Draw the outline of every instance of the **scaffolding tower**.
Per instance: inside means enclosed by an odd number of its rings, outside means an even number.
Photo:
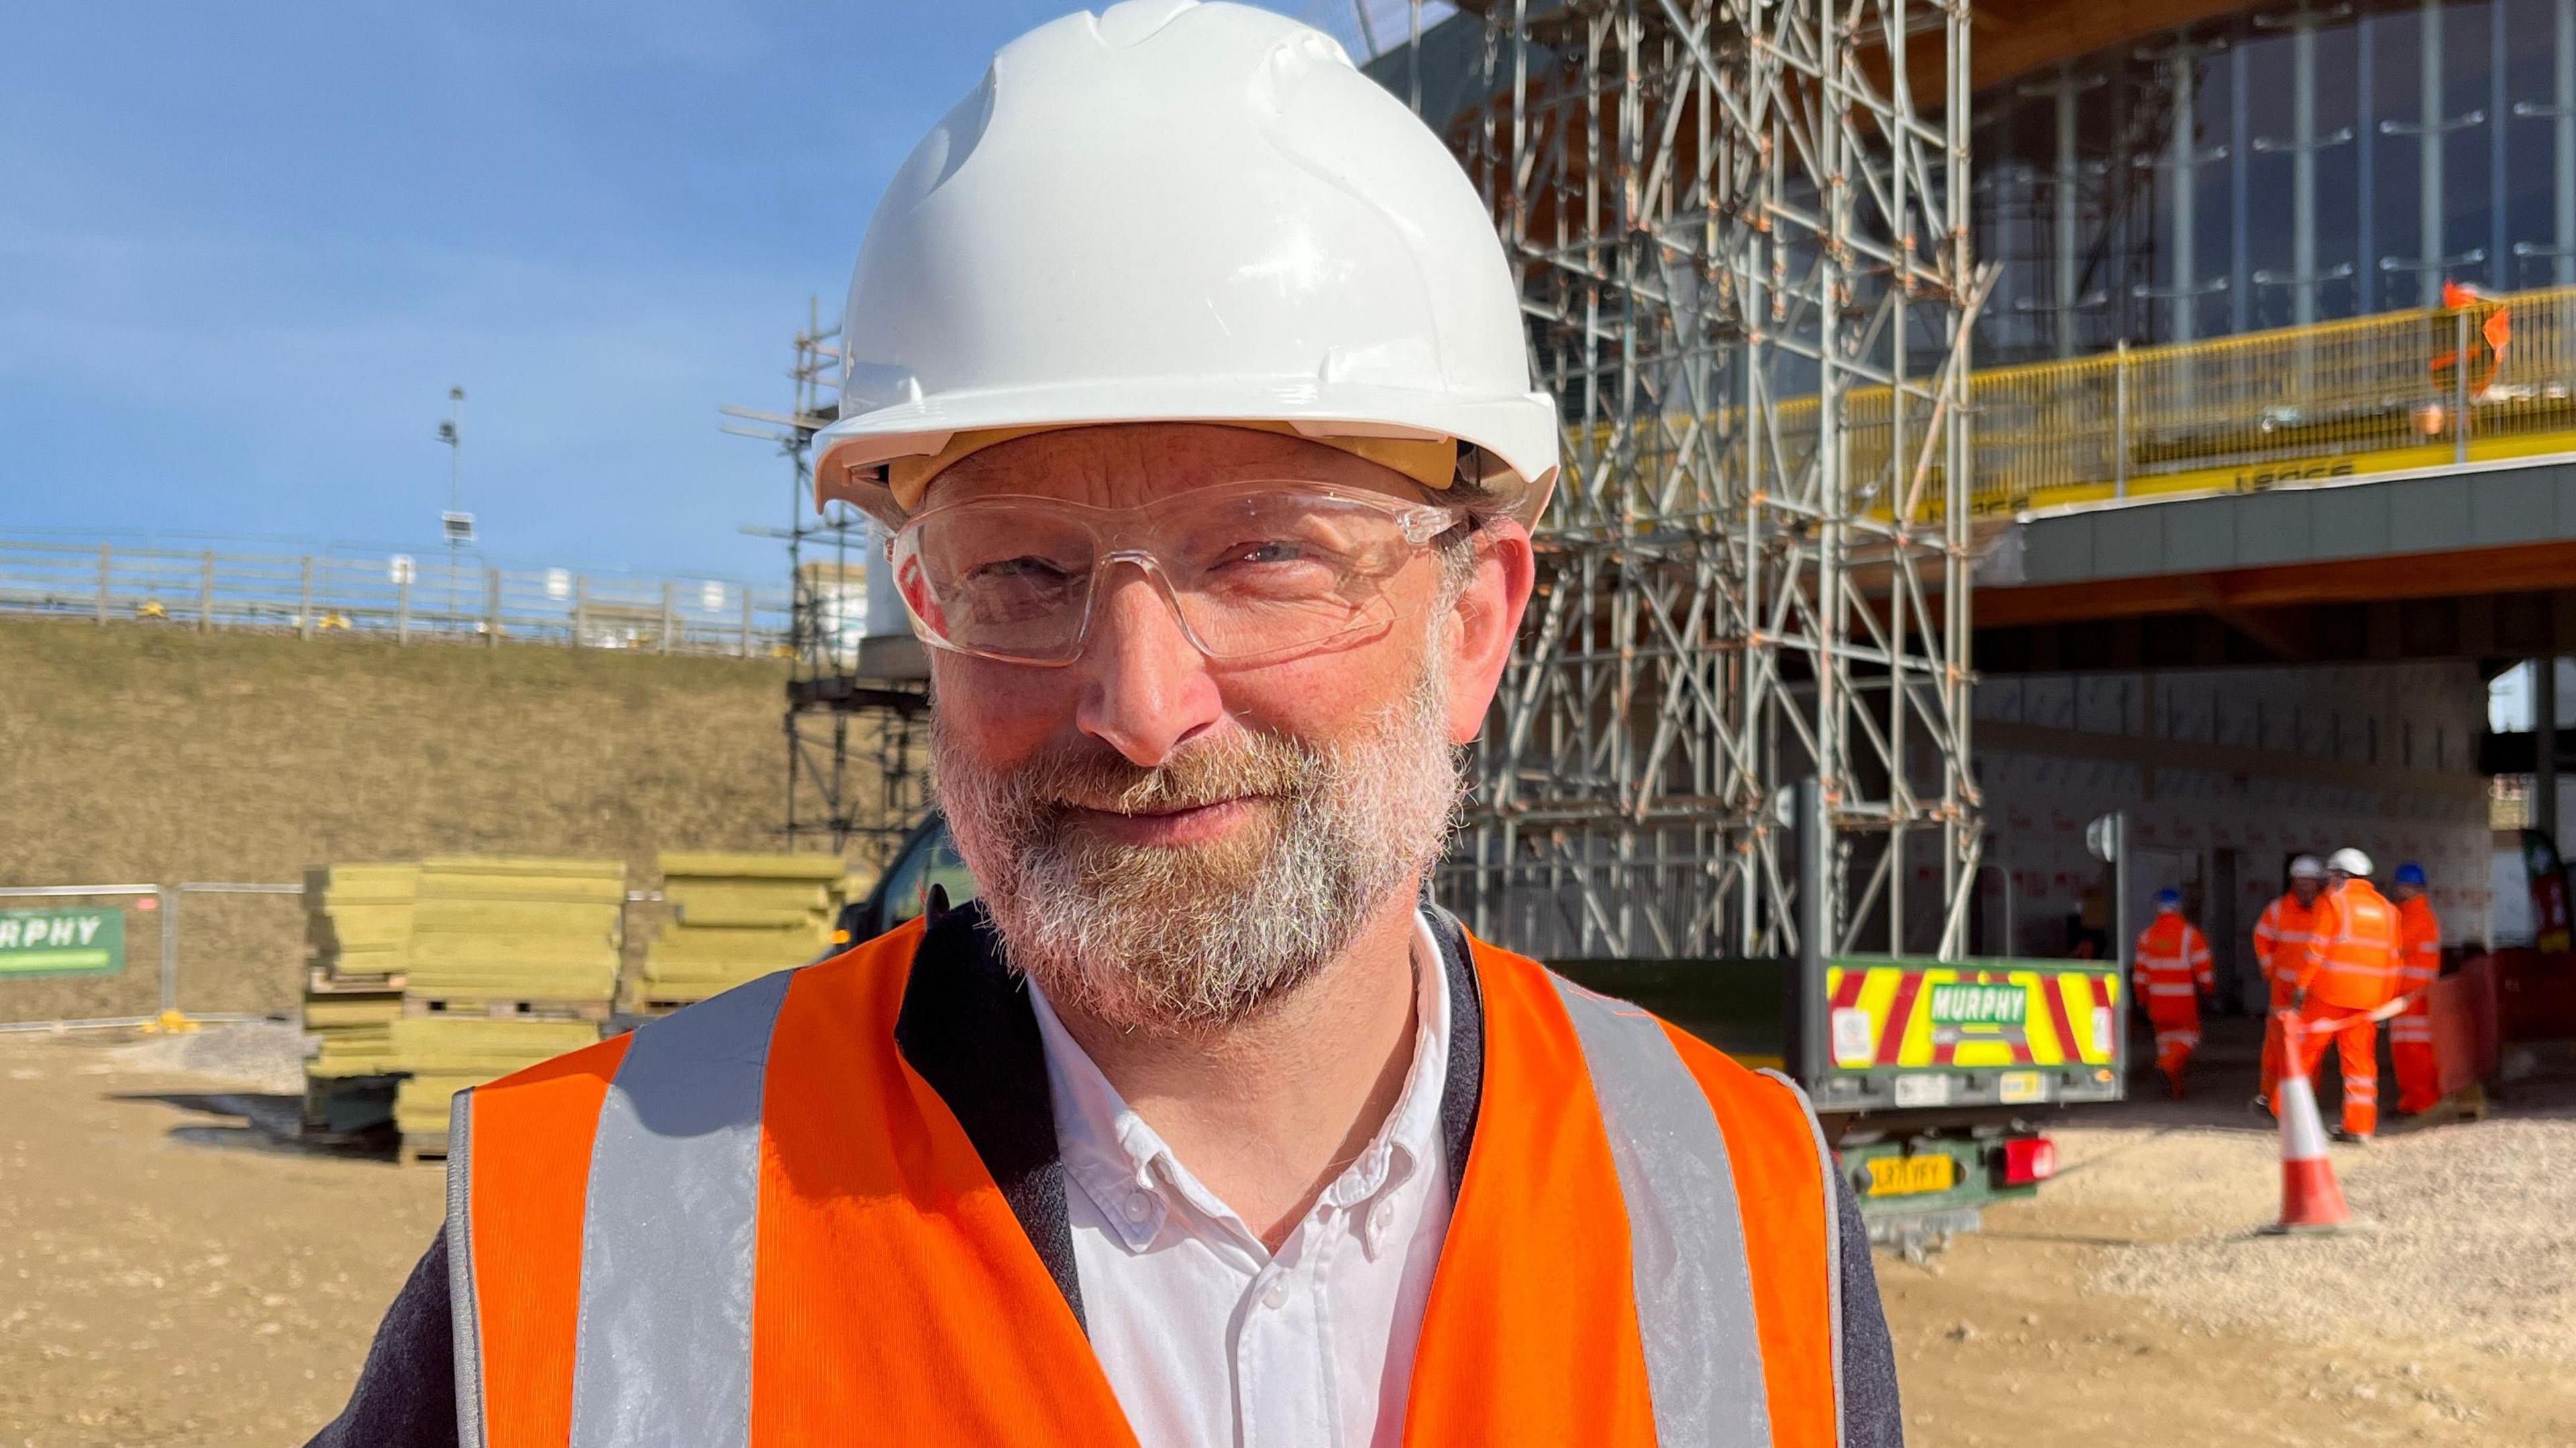
[[[843,502],[817,514],[810,485],[809,458],[813,436],[838,416],[839,326],[823,324],[817,303],[809,302],[808,324],[795,337],[791,408],[785,414],[728,406],[726,431],[773,442],[791,466],[787,528],[755,530],[785,540],[792,588],[791,663],[783,722],[787,758],[783,834],[789,850],[820,846],[861,864],[882,869],[928,805],[928,686],[925,670],[885,666],[884,652],[868,648],[866,571],[876,555],[872,523]]]
[[[1969,255],[1969,7],[1965,0],[1475,0],[1450,24],[1471,29],[1371,70],[1404,78],[1418,106],[1435,58],[1465,57],[1455,113],[1434,114],[1491,205],[1522,287],[1536,375],[1562,401],[1564,475],[1539,536],[1540,590],[1471,765],[1473,792],[1438,894],[1482,934],[1545,958],[1782,955],[1800,950],[1803,913],[1828,952],[1965,953],[1981,840],[1970,752],[1968,334],[1988,286]],[[1802,871],[1786,801],[1802,779],[1816,781],[1824,824]],[[1808,912],[1797,901],[1803,874],[1824,877]]]

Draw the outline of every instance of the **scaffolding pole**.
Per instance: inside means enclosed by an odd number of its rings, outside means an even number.
[[[1796,955],[1803,921],[1829,952],[1963,953],[1977,864],[1979,795],[1969,764],[1967,328],[1989,285],[1969,255],[1968,7],[1964,2],[1616,0],[1578,6],[1487,0],[1464,7],[1481,33],[1481,62],[1448,135],[1489,202],[1522,285],[1536,376],[1563,404],[1564,476],[1538,539],[1541,574],[1530,620],[1473,759],[1474,791],[1438,893],[1481,934],[1543,957]],[[1797,781],[1814,780],[1824,836],[1802,872],[1785,801]],[[1801,874],[1824,876],[1802,910]]]
[[[727,406],[725,431],[773,442],[790,464],[789,520],[784,530],[754,529],[785,541],[792,589],[791,666],[782,721],[786,769],[782,835],[789,849],[817,847],[845,855],[858,865],[884,867],[928,805],[928,687],[922,680],[867,680],[858,676],[857,621],[873,534],[867,521],[842,503],[819,515],[812,505],[808,471],[812,438],[838,416],[839,327],[824,324],[818,303],[810,302],[807,323],[794,339],[791,410],[783,414]]]

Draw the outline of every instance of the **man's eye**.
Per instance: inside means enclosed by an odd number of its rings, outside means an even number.
[[[1293,562],[1307,557],[1307,550],[1298,544],[1283,540],[1239,542],[1227,551],[1223,561],[1236,563],[1263,564]]]
[[[1007,583],[1041,583],[1061,581],[1068,576],[1068,570],[1049,560],[1031,556],[1020,556],[979,565],[972,570],[970,576],[978,582]]]

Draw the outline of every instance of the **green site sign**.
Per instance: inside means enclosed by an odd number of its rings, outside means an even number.
[[[2018,984],[1942,983],[1931,986],[1930,1017],[1934,1024],[1990,1024],[2016,1026],[2025,1023],[2029,997],[2026,987]]]
[[[0,910],[0,978],[72,974],[101,974],[121,972],[125,964],[123,912],[119,909],[78,908],[41,910]]]

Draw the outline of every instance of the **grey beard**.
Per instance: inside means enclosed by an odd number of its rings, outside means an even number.
[[[1248,734],[1188,749],[1156,768],[1139,768],[1097,740],[1044,754],[1005,773],[984,768],[934,719],[934,766],[940,800],[1012,964],[1032,977],[1051,999],[1120,1029],[1172,1033],[1238,1022],[1298,988],[1343,952],[1395,889],[1420,880],[1444,847],[1461,784],[1455,753],[1447,742],[1444,679],[1435,667],[1353,743],[1326,748],[1272,734]],[[1083,834],[1070,823],[1073,808],[1169,808],[1251,797],[1270,818],[1237,842],[1184,848],[1121,845]]]

